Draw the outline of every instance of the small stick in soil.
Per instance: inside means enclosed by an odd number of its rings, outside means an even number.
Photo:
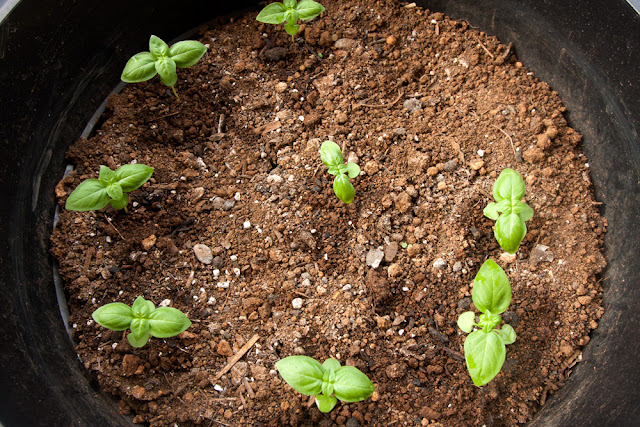
[[[394,105],[401,99],[404,94],[402,91],[401,91],[397,98],[391,102],[390,103],[377,105],[371,104],[361,103],[357,104],[364,107],[375,108],[386,108],[390,107]]]
[[[514,153],[514,158],[515,156],[516,163],[518,163],[518,159],[516,151],[514,146],[513,141],[510,135],[502,129],[497,126],[493,125],[491,125],[503,133],[509,139],[512,149]]]
[[[312,407],[313,403],[314,405],[315,400],[315,396],[310,396],[310,398],[306,404],[306,405],[308,408]]]
[[[259,339],[259,335],[256,334],[232,357],[230,361],[214,378],[211,382],[215,382],[218,380],[236,364],[250,349]]]
[[[231,283],[227,289],[227,291],[226,295],[225,300],[221,308],[220,307],[220,311],[222,311],[226,305],[227,302],[229,298],[231,287]]]
[[[157,121],[161,119],[173,116],[180,114],[180,111],[177,111],[169,113],[144,121],[144,124]]]
[[[464,361],[465,360],[463,354],[459,352],[449,348],[448,347],[440,346],[440,348],[450,355],[452,358],[460,361]]]
[[[83,270],[82,275],[86,275],[90,265],[90,262],[95,251],[95,247],[91,246],[92,247],[89,247],[86,253],[85,260],[83,266]]]
[[[223,129],[225,124],[225,120],[226,118],[225,114],[221,114],[219,118],[217,133],[219,134],[223,133]]]
[[[309,298],[309,296],[304,293],[300,292],[301,291],[294,290],[294,294],[295,292],[296,294],[301,296],[305,298]]]
[[[251,399],[253,399],[255,398],[255,394],[246,377],[245,378],[244,376],[243,381],[244,388]]]
[[[495,59],[495,57],[486,47],[480,40],[480,39],[476,37],[477,40],[479,44],[488,55],[493,59]]]
[[[193,284],[195,275],[195,272],[192,270],[186,282],[185,287],[188,288]]]
[[[112,223],[110,218],[105,214],[105,217],[108,222],[118,234],[122,239],[122,240],[126,240],[122,234],[119,231]]]
[[[269,39],[265,45],[261,50],[259,53],[259,56],[263,56],[264,52],[270,48],[275,43],[277,36],[278,35],[274,35],[273,37]]]
[[[245,408],[246,410],[246,401],[243,395],[243,393],[245,390],[245,389],[244,385],[241,385],[238,390],[239,392],[240,399],[242,403],[244,409]]]

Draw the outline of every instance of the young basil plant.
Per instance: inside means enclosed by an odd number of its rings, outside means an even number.
[[[355,194],[355,189],[348,178],[356,178],[360,173],[360,168],[357,164],[350,162],[345,165],[343,162],[343,157],[340,148],[335,142],[327,140],[323,142],[320,150],[321,160],[328,168],[328,172],[335,176],[333,186],[334,192],[341,201],[348,204],[353,201]]]
[[[139,296],[130,307],[123,303],[110,303],[100,307],[92,313],[93,319],[103,327],[116,331],[123,331],[130,328],[131,332],[126,336],[132,347],[138,348],[144,346],[152,335],[157,338],[168,338],[179,334],[187,329],[192,324],[187,316],[179,310],[171,307],[155,307],[153,303]]]
[[[505,272],[493,260],[489,259],[481,266],[474,280],[472,299],[476,308],[482,312],[477,323],[475,321],[475,313],[470,311],[462,313],[459,317],[457,323],[460,329],[470,334],[465,338],[464,349],[466,364],[471,377],[476,386],[482,386],[492,380],[500,371],[505,360],[506,352],[505,345],[512,344],[516,339],[515,329],[506,323],[499,329],[495,329],[502,324],[501,314],[508,308],[511,300],[511,287]],[[472,332],[475,325],[480,328]]]
[[[341,366],[338,360],[330,358],[322,364],[309,356],[289,356],[277,362],[276,367],[285,381],[298,392],[308,396],[316,396],[315,401],[320,411],[326,413],[331,411],[335,406],[338,400],[349,403],[362,401],[371,396],[375,389],[374,385],[363,372],[352,366]]]
[[[104,207],[108,204],[117,209],[124,209],[125,211],[129,201],[128,193],[142,186],[151,176],[154,169],[148,166],[140,164],[126,164],[114,171],[101,164],[98,179],[88,179],[84,181],[71,193],[66,202],[65,208],[69,210],[82,211],[98,210]]]
[[[170,47],[162,40],[158,36],[152,35],[149,41],[149,47],[150,51],[140,52],[129,59],[121,75],[121,80],[127,83],[135,83],[149,80],[159,73],[162,83],[171,88],[175,96],[179,98],[174,87],[177,81],[177,77],[176,68],[187,68],[192,66],[197,63],[207,50],[206,46],[197,41],[189,40],[177,42]]]
[[[494,184],[493,189],[493,196],[496,202],[490,202],[485,208],[483,212],[485,216],[496,221],[494,228],[494,234],[501,247],[506,251],[513,254],[517,251],[525,235],[527,230],[525,222],[533,217],[533,209],[520,199],[524,198],[525,190],[525,185],[520,175],[514,170],[508,168],[503,170]]]
[[[326,9],[321,4],[311,0],[283,0],[283,2],[275,2],[268,5],[257,15],[256,19],[261,22],[278,25],[285,22],[285,31],[292,36],[292,42],[300,27],[297,23],[299,19],[304,21],[312,19],[322,13]]]

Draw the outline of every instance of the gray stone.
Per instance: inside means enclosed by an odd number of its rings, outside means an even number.
[[[438,258],[434,261],[433,266],[434,268],[443,270],[447,268],[447,263],[444,259],[440,258]]]
[[[212,250],[207,246],[203,244],[196,244],[193,248],[194,252],[196,256],[199,261],[205,264],[211,264],[213,260]]]
[[[403,104],[403,108],[408,110],[411,113],[422,109],[422,102],[419,100],[415,98],[411,98],[406,100]]]
[[[454,160],[450,160],[445,163],[443,169],[447,172],[452,172],[456,170],[458,166],[457,162]]]
[[[554,256],[547,246],[539,244],[534,247],[534,248],[531,252],[529,258],[529,264],[534,265],[534,266],[541,262],[551,262],[554,260]]]
[[[345,38],[340,38],[342,39],[338,39],[333,46],[337,49],[347,50],[355,48],[357,45],[357,41],[353,39]]]
[[[392,242],[384,247],[384,260],[387,262],[392,262],[394,259],[398,251],[398,243],[396,242]]]
[[[367,266],[369,266],[373,268],[378,268],[383,259],[385,255],[385,254],[382,250],[376,249],[372,249],[367,253],[366,258],[366,262]]]

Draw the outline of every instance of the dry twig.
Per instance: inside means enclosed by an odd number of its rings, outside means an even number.
[[[486,47],[480,40],[480,39],[476,37],[478,43],[489,56],[493,59],[495,59],[495,57]]]
[[[215,382],[218,380],[236,364],[249,350],[259,339],[259,335],[256,334],[233,356],[229,362],[214,378],[211,382]]]
[[[126,240],[122,234],[119,231],[112,223],[110,218],[105,214],[105,217],[108,222],[118,234],[123,240]]]
[[[402,91],[401,91],[397,98],[390,103],[377,105],[371,104],[359,103],[358,105],[365,107],[374,108],[386,108],[390,107],[394,105],[401,99],[404,94]]]
[[[497,126],[493,125],[491,125],[503,133],[509,139],[512,149],[514,153],[514,156],[517,164],[518,161],[517,154],[514,146],[513,141],[510,135],[502,129]]]

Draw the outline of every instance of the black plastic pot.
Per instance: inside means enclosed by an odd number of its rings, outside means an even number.
[[[214,2],[186,0],[178,3],[161,0],[151,2],[67,0],[6,0],[0,8],[0,148],[0,311],[2,331],[0,335],[0,421],[7,426],[63,425],[112,426],[129,424],[109,397],[102,394],[86,374],[71,345],[60,317],[47,249],[54,206],[53,189],[62,172],[64,151],[80,134],[94,112],[118,81],[123,65],[131,54],[144,49],[151,33],[168,40],[231,8],[242,8],[257,1]],[[533,425],[640,425],[640,370],[637,365],[640,343],[640,120],[640,16],[625,0],[560,0],[435,0],[416,3],[467,21],[506,42],[513,41],[519,57],[560,94],[569,110],[568,119],[584,136],[584,148],[590,160],[596,192],[610,225],[605,242],[608,265],[604,278],[606,312],[572,377],[536,416]]]

